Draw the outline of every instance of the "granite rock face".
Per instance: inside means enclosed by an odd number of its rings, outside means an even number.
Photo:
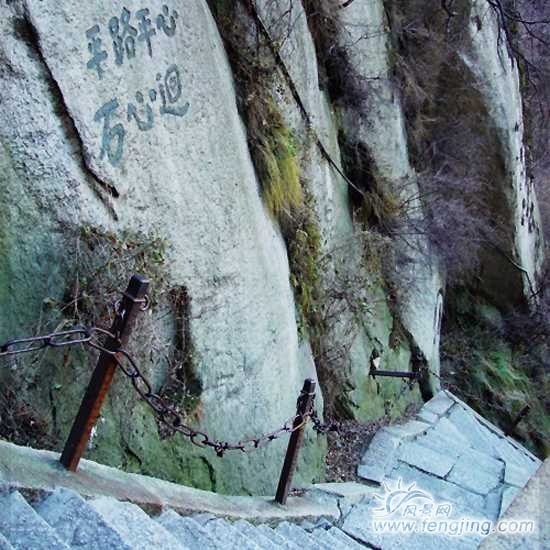
[[[236,107],[231,75],[218,32],[205,2],[172,1],[165,8],[149,2],[116,3],[32,2],[2,7],[1,51],[4,61],[2,115],[2,243],[9,260],[1,266],[2,279],[10,282],[2,293],[2,337],[26,327],[39,315],[44,297],[59,297],[73,282],[66,265],[67,249],[76,247],[70,236],[84,226],[122,237],[126,233],[159,236],[166,244],[165,274],[168,289],[184,288],[189,299],[187,331],[193,347],[193,368],[200,384],[201,425],[219,439],[239,439],[276,428],[295,411],[295,402],[305,376],[316,376],[310,355],[300,349],[286,253],[281,236],[262,205],[242,126]],[[272,491],[279,470],[282,441],[259,453],[219,460],[213,455],[194,451],[160,438],[149,414],[138,405],[126,380],[117,387],[104,421],[99,423],[93,446],[111,454],[104,459],[122,462],[129,451],[141,465],[155,474],[189,480],[223,491]],[[160,311],[151,311],[151,324],[162,338],[174,339],[180,312]],[[315,476],[320,464],[313,458],[322,448],[322,441],[311,440],[307,477]],[[73,411],[63,409],[57,420],[62,437],[78,404],[78,393],[72,400]],[[75,380],[68,376],[54,398],[62,401]],[[147,364],[145,372],[161,381],[163,365]],[[121,291],[127,281],[118,281]]]
[[[0,5],[0,343],[9,337],[58,330],[75,323],[109,325],[113,315],[109,304],[119,298],[133,270],[152,278],[151,308],[140,316],[129,346],[155,390],[176,405],[187,421],[219,439],[235,441],[275,429],[294,413],[298,394],[306,376],[319,381],[316,409],[323,411],[323,393],[334,412],[360,420],[397,417],[408,403],[430,398],[439,385],[439,338],[445,300],[446,268],[425,234],[389,235],[362,219],[362,212],[388,207],[373,202],[376,196],[406,204],[410,223],[421,226],[426,220],[420,181],[410,147],[405,109],[394,79],[395,55],[390,16],[382,1],[354,0],[334,13],[334,48],[343,53],[347,100],[341,101],[331,86],[310,3],[290,0],[229,3],[188,0],[109,2],[18,0]],[[486,289],[512,303],[527,297],[543,258],[536,196],[526,175],[519,72],[498,40],[498,24],[489,15],[481,28],[476,22],[483,3],[472,0],[470,19],[456,55],[483,107],[482,123],[494,132],[493,164],[504,167],[498,178],[498,214],[510,222],[505,251],[485,258]],[[223,460],[162,428],[122,375],[116,378],[88,449],[90,458],[125,469],[222,492],[273,494],[286,442],[281,439],[254,453],[227,453]],[[14,358],[0,373],[0,383],[20,399],[19,409],[35,418],[37,444],[59,450],[67,434],[96,358],[80,350],[73,353],[47,350],[37,360]],[[238,53],[221,37],[228,22],[238,28],[240,46],[258,54],[262,86],[277,116],[254,122],[261,127],[284,126],[286,154],[295,157],[298,185],[309,218],[293,235],[269,208],[262,174],[255,161],[251,125],[243,107],[252,97],[243,97]],[[308,429],[296,483],[316,481],[323,475],[326,440]],[[368,376],[374,361],[380,369],[407,371],[423,369],[422,390],[407,391],[403,380]],[[440,396],[418,417],[428,427],[445,404]],[[318,278],[310,285],[295,268],[300,261]],[[314,241],[314,256],[302,258],[301,239]],[[309,327],[300,308],[305,300],[318,325]],[[215,15],[222,6],[234,5],[233,20]],[[503,474],[511,480],[522,478],[512,467]],[[426,441],[426,455],[438,452]],[[518,272],[509,259],[526,268]]]
[[[370,166],[371,184],[380,194],[392,194],[405,206],[401,209],[405,217],[422,222],[424,215],[415,171],[410,162],[403,109],[392,78],[392,52],[389,24],[382,0],[376,2],[352,2],[340,12],[339,48],[346,53],[350,70],[356,83],[358,99],[349,107],[343,109],[343,125],[347,141],[355,148],[364,148]],[[388,276],[394,282],[396,290],[396,307],[401,321],[410,338],[412,347],[419,351],[423,362],[437,375],[439,371],[439,337],[443,305],[444,279],[437,257],[431,249],[426,237],[420,234],[409,236],[407,231],[407,237],[396,236],[394,244],[399,259]],[[426,392],[431,393],[439,384],[436,376],[427,381]]]

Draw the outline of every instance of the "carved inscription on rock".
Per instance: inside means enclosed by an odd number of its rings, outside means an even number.
[[[166,117],[184,117],[191,106],[184,98],[184,89],[181,70],[175,62],[166,70],[152,75],[150,85],[135,92],[131,101],[124,101],[115,95],[98,108],[92,119],[100,126],[101,136],[98,154],[99,159],[107,161],[114,167],[118,167],[123,159],[126,138],[130,131],[147,132],[151,130]],[[121,13],[110,17],[107,28],[103,28],[98,24],[94,24],[85,31],[89,56],[86,62],[86,70],[91,72],[101,81],[107,78],[109,71],[115,71],[131,61],[133,71],[138,71],[140,56],[154,58],[157,51],[162,53],[162,44],[157,44],[157,39],[163,36],[170,40],[177,34],[179,13],[165,4],[155,17],[148,7],[133,11],[123,6]]]

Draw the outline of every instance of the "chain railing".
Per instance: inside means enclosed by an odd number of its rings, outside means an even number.
[[[187,425],[183,414],[159,394],[154,392],[151,384],[141,371],[136,360],[124,346],[127,342],[137,314],[147,309],[149,302],[146,292],[149,282],[135,274],[131,279],[127,290],[115,307],[115,320],[110,330],[99,327],[77,326],[69,330],[55,332],[45,335],[9,340],[0,346],[0,359],[31,353],[35,353],[51,348],[65,348],[73,346],[85,346],[100,351],[100,356],[60,459],[61,463],[70,470],[76,471],[81,457],[91,435],[116,369],[120,369],[130,380],[135,391],[153,411],[158,421],[174,432],[180,433],[198,447],[212,448],[220,458],[228,451],[240,451],[246,453],[259,449],[286,434],[291,436],[279,484],[276,500],[282,504],[286,502],[299,451],[303,440],[305,426],[311,419],[314,430],[322,434],[337,429],[335,424],[323,424],[314,409],[315,382],[307,378],[297,401],[296,414],[287,419],[278,429],[250,438],[245,438],[233,442],[220,440],[212,437],[206,432]]]
[[[91,327],[79,326],[69,330],[57,332],[41,336],[17,339],[8,341],[0,346],[0,358],[42,351],[48,348],[59,348],[80,345],[85,345],[112,356],[120,370],[129,378],[135,390],[153,411],[159,421],[173,431],[178,432],[191,440],[196,446],[213,448],[217,455],[221,457],[226,451],[237,450],[248,452],[261,448],[266,444],[277,439],[282,435],[292,433],[307,423],[307,418],[311,418],[317,431],[324,433],[330,430],[332,426],[323,424],[313,409],[306,414],[306,418],[297,427],[294,424],[299,415],[295,415],[287,419],[280,428],[253,438],[245,439],[234,442],[221,441],[213,438],[205,432],[192,428],[184,423],[184,415],[162,397],[152,390],[152,385],[142,373],[132,355],[125,349],[121,347],[111,350],[106,348],[96,336],[115,338],[108,330],[98,327]]]

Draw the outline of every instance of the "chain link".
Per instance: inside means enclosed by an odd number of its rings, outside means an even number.
[[[211,437],[205,432],[191,427],[185,424],[183,414],[161,396],[154,392],[150,383],[142,373],[132,355],[125,349],[118,346],[113,350],[107,349],[98,338],[108,337],[118,342],[118,338],[104,328],[79,326],[70,330],[52,333],[47,335],[11,340],[0,346],[0,358],[41,351],[50,348],[58,348],[79,345],[84,345],[113,356],[119,368],[130,380],[134,389],[153,411],[159,421],[171,431],[180,433],[196,446],[212,448],[220,458],[227,451],[238,450],[245,453],[259,449],[286,434],[290,434],[306,425],[310,417],[314,424],[314,429],[320,433],[325,433],[331,429],[321,423],[312,405],[310,410],[303,415],[297,414],[287,419],[279,429],[254,437],[234,442],[222,441]],[[300,394],[298,402],[308,396]]]
[[[327,423],[323,423],[318,416],[317,412],[313,409],[310,414],[310,418],[313,424],[313,428],[317,433],[326,434],[330,432],[340,432],[340,425],[336,421],[332,421]]]

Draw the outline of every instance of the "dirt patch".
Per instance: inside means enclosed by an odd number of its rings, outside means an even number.
[[[326,458],[326,482],[342,482],[346,481],[361,482],[361,478],[357,477],[357,466],[376,431],[381,427],[388,424],[387,420],[382,419],[374,422],[363,424],[351,420],[339,422],[339,432],[330,432],[328,435],[328,450]]]
[[[353,420],[337,421],[338,432],[328,432],[328,450],[326,458],[326,482],[353,482],[364,483],[364,480],[357,476],[357,467],[362,457],[374,435],[380,428],[391,424],[389,417],[384,417],[378,420],[364,424]],[[401,423],[413,418],[418,411],[419,406],[412,404],[398,422]]]

